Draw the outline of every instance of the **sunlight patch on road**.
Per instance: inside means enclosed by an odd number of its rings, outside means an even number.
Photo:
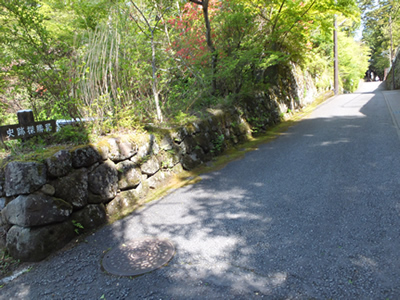
[[[352,263],[355,265],[362,267],[370,268],[374,268],[378,266],[377,262],[372,259],[362,255],[358,255],[358,257],[356,258],[351,259]]]
[[[339,139],[341,140],[333,141],[326,141],[319,144],[317,145],[320,146],[328,146],[340,144],[345,143],[350,143],[349,139]]]
[[[216,261],[220,261],[228,258],[239,243],[239,239],[231,236],[217,235],[212,232],[208,230],[204,230],[203,232],[197,231],[188,237],[182,236],[175,236],[174,239],[175,244],[178,245],[179,251],[183,251],[191,254],[191,256],[195,261],[201,259],[199,260]]]

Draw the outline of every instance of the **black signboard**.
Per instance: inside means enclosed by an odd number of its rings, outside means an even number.
[[[18,113],[18,118],[20,123],[18,124],[4,126],[0,126],[0,136],[2,141],[5,141],[13,139],[24,139],[38,135],[51,132],[56,132],[56,121],[54,120],[34,122],[33,115],[32,111],[22,111]],[[22,117],[26,116],[26,118]]]

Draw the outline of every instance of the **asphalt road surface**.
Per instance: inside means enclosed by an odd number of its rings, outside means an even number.
[[[383,91],[379,83],[364,83],[357,93],[337,96],[318,107],[313,113],[275,140],[246,155],[244,159],[232,162],[219,171],[203,175],[201,182],[175,191],[163,199],[152,202],[128,217],[102,229],[87,238],[87,242],[60,253],[37,265],[29,272],[6,284],[0,291],[0,299],[273,299],[400,299],[400,140],[399,136],[400,92]],[[166,238],[176,246],[176,254],[168,264],[162,268],[138,277],[118,277],[102,271],[100,264],[104,252],[122,243],[145,236]]]

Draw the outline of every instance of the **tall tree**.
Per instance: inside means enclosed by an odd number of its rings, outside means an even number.
[[[211,65],[213,74],[212,84],[213,92],[215,92],[217,88],[216,85],[216,79],[215,77],[217,68],[218,56],[217,52],[212,39],[211,31],[211,27],[209,15],[209,0],[189,0],[189,1],[198,5],[202,6],[202,8],[206,30],[205,36],[206,35],[207,46],[210,52],[212,57],[211,61]]]
[[[156,47],[155,34],[159,27],[160,22],[163,18],[163,16],[168,8],[169,7],[163,8],[156,2],[152,2],[153,9],[157,12],[154,14],[151,13],[147,15],[145,13],[145,6],[139,7],[134,1],[130,1],[132,5],[135,9],[137,13],[136,14],[132,13],[130,14],[131,18],[135,21],[138,26],[140,30],[150,41],[151,52],[152,80],[152,90],[155,104],[156,108],[157,118],[159,122],[163,122],[163,117],[160,105],[160,98],[159,100],[160,93],[158,85],[158,68],[156,58]]]
[[[393,0],[384,0],[382,1],[360,1],[359,5],[364,9],[363,18],[364,27],[363,34],[363,40],[371,48],[370,69],[382,78],[384,74],[384,69],[389,67],[393,54],[391,49],[396,49],[400,44],[400,35],[399,31],[400,27],[400,2]]]

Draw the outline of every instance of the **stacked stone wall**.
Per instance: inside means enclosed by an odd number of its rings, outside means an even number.
[[[400,51],[397,51],[396,60],[395,58],[394,65],[394,89],[400,89]],[[388,90],[392,90],[393,88],[393,71],[392,69],[388,72],[386,80],[386,87]]]
[[[250,128],[240,116],[231,112],[213,111],[207,119],[184,126],[171,129],[149,128],[149,132],[115,138],[105,138],[96,144],[61,150],[41,162],[11,161],[0,172],[0,222],[5,238],[3,242],[11,255],[23,261],[38,261],[64,246],[79,233],[80,234],[96,228],[107,222],[108,218],[117,218],[126,211],[131,211],[141,205],[151,189],[156,189],[163,185],[171,176],[184,170],[190,170],[219,154],[227,147],[245,140],[250,134]]]

